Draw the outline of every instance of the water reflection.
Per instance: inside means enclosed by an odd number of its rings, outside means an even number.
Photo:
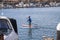
[[[32,28],[29,28],[28,35],[31,40],[32,38]]]

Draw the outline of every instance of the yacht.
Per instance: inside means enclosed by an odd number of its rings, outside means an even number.
[[[60,23],[58,23],[57,28],[57,40],[60,40]]]
[[[0,16],[0,34],[3,34],[4,40],[18,40],[18,33],[17,28],[17,24],[15,19],[6,17],[4,16]]]

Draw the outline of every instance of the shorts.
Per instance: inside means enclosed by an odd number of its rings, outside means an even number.
[[[31,25],[31,22],[28,24]]]

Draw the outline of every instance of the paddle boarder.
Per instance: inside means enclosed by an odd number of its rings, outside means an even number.
[[[28,34],[31,39],[32,37],[32,30],[31,25],[32,21],[30,16],[28,16],[28,21],[27,19],[29,27],[29,32],[28,33],[30,34]]]
[[[31,25],[32,21],[30,16],[28,16],[28,20],[27,20],[29,27],[30,29],[31,27]]]

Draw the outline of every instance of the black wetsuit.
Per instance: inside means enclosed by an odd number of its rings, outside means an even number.
[[[32,21],[30,17],[29,16],[28,21],[28,22],[30,26]]]

